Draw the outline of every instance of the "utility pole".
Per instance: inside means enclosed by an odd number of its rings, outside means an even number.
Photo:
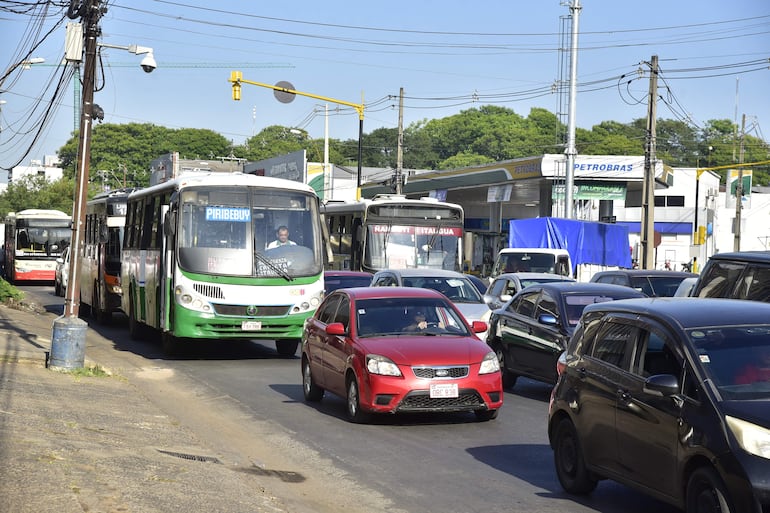
[[[576,104],[577,82],[577,61],[579,18],[581,8],[579,4],[579,0],[574,0],[569,7],[572,19],[571,36],[570,69],[569,104],[568,119],[568,139],[565,153],[567,157],[567,167],[565,175],[565,218],[569,219],[573,218],[573,210],[574,166],[577,153],[576,144]]]
[[[743,166],[738,166],[738,177],[735,194],[736,198],[736,205],[734,230],[734,251],[740,251],[741,237],[742,207],[743,191]],[[746,122],[746,117],[743,113],[742,119],[740,139],[739,160],[739,164],[743,164],[744,158],[745,120]]]
[[[397,195],[401,195],[403,192],[403,107],[404,89],[400,87],[399,103],[398,126],[397,155],[397,162],[395,174],[395,183],[396,187],[395,191]]]
[[[100,0],[86,0],[81,12],[85,42],[82,104],[76,170],[76,186],[73,210],[73,228],[70,250],[70,263],[63,315],[54,321],[51,349],[51,368],[82,368],[85,360],[85,340],[88,324],[79,317],[80,263],[84,239],[90,159],[94,87],[97,46],[97,38],[100,34],[99,22],[103,12],[100,6]]]
[[[653,54],[650,65],[651,69],[649,91],[647,129],[645,151],[644,178],[643,188],[641,245],[643,250],[641,269],[654,269],[654,176],[656,164],[656,127],[658,60],[658,56]]]

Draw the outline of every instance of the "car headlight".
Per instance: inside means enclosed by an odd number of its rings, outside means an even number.
[[[379,355],[366,355],[366,365],[367,369],[371,374],[375,374],[389,376],[403,376],[397,365],[393,361],[386,357]]]
[[[752,454],[763,458],[770,459],[770,430],[746,421],[730,416],[726,416],[726,420],[728,425],[743,449]]]
[[[489,374],[501,371],[500,370],[499,361],[496,354],[493,352],[488,352],[484,357],[480,365],[479,374]]]

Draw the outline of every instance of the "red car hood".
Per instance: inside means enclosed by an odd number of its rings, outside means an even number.
[[[468,337],[442,337],[423,335],[415,336],[381,337],[366,339],[360,343],[366,354],[377,354],[391,359],[394,363],[402,365],[417,365],[421,364],[444,365],[479,363],[491,350],[487,344],[477,339]]]

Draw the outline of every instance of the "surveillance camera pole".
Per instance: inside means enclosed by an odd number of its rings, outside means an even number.
[[[84,26],[85,52],[79,142],[76,166],[76,186],[73,210],[73,228],[70,251],[70,266],[68,272],[68,286],[66,290],[63,316],[54,320],[50,363],[49,367],[55,369],[71,369],[83,367],[85,358],[85,339],[87,323],[79,318],[80,263],[83,243],[89,173],[95,69],[97,46],[97,38],[100,34],[99,21],[103,13],[99,5],[101,0],[87,0],[82,13],[82,22]]]

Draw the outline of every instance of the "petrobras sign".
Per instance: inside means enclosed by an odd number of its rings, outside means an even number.
[[[586,156],[580,155],[575,158],[572,172],[575,178],[590,179],[606,179],[641,180],[644,176],[644,156],[608,156],[594,155]],[[566,176],[566,155],[545,155],[543,161],[543,176],[548,176],[556,178]]]

